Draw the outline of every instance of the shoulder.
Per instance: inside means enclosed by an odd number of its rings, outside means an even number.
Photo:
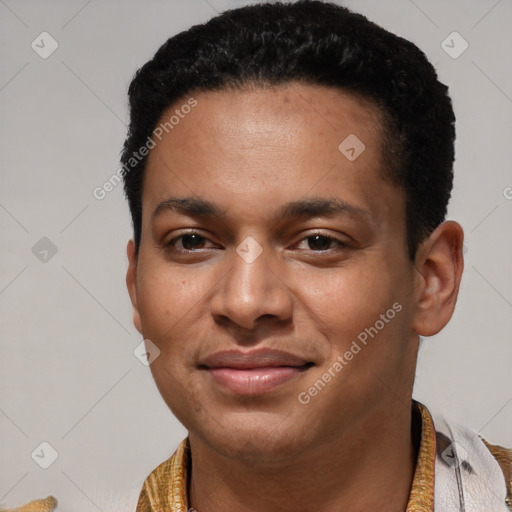
[[[418,404],[422,413],[432,420],[435,433],[435,449],[436,497],[439,490],[439,497],[450,500],[457,499],[457,490],[463,484],[464,488],[473,499],[483,503],[490,499],[494,503],[497,499],[502,508],[504,499],[508,507],[512,512],[512,450],[490,443],[484,439],[475,431],[463,425],[446,419],[442,414],[429,412],[423,404]],[[452,467],[460,467],[464,472],[465,477],[461,483],[459,476],[455,486]],[[462,471],[456,471],[455,475],[461,475]]]
[[[482,440],[500,466],[503,472],[505,479],[507,487],[507,504],[512,510],[512,449],[508,449],[500,446],[491,444],[484,439]]]

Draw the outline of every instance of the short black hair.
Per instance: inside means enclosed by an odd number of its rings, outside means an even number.
[[[413,261],[419,243],[444,221],[452,188],[455,132],[455,118],[447,86],[439,82],[434,68],[420,49],[412,43],[385,30],[361,15],[337,4],[315,0],[301,0],[293,3],[262,3],[226,11],[203,24],[197,25],[170,38],[159,48],[154,57],[137,71],[129,87],[130,125],[121,158],[125,191],[131,212],[136,250],[140,245],[142,218],[142,194],[147,157],[140,157],[139,150],[151,136],[165,111],[180,99],[197,92],[239,89],[249,86],[268,86],[297,82],[334,87],[369,101],[378,108],[382,119],[382,176],[405,191],[406,205],[407,245],[409,256]]]

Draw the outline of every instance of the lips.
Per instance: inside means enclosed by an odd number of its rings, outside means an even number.
[[[220,385],[224,390],[228,390],[237,395],[255,395],[267,393],[301,375],[314,364],[299,356],[284,351],[265,349],[259,349],[247,352],[243,352],[234,350],[217,352],[205,358],[200,367],[208,373],[216,383]]]

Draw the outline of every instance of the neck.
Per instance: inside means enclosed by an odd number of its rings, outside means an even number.
[[[193,465],[190,480],[190,506],[200,512],[217,512],[221,510],[243,512],[264,511],[271,512],[290,512],[298,509],[331,512],[343,510],[361,511],[374,509],[384,512],[405,512],[414,473],[417,452],[411,434],[411,409],[401,405],[393,411],[384,411],[377,417],[373,415],[342,436],[334,436],[327,441],[321,440],[313,447],[296,454],[285,461],[249,464],[245,461],[222,456],[195,435],[189,434]]]

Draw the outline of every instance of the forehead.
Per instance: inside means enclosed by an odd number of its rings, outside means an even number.
[[[237,203],[262,212],[305,196],[335,195],[357,207],[368,209],[390,209],[386,202],[395,202],[400,191],[382,179],[382,125],[380,113],[372,103],[334,88],[297,83],[284,85],[198,93],[193,95],[195,106],[191,109],[182,107],[190,103],[191,97],[184,97],[166,111],[159,122],[162,127],[173,115],[175,123],[163,134],[149,154],[145,180],[143,208],[153,207],[170,196],[198,196],[222,203],[228,210]]]
[[[316,135],[324,138],[325,142],[329,144],[352,131],[357,133],[377,150],[379,145],[382,126],[380,111],[374,103],[357,95],[335,88],[294,82],[281,85],[267,86],[248,85],[242,89],[232,89],[204,92],[194,95],[197,105],[189,116],[194,122],[185,122],[186,117],[172,131],[175,136],[180,137],[180,143],[189,141],[193,144],[198,144],[200,140],[189,137],[200,128],[208,129],[208,133],[203,133],[202,143],[207,144],[211,135],[240,139],[240,131],[252,136],[245,140],[247,147],[266,141],[265,137],[272,137],[278,132],[280,137],[278,143],[284,146],[288,143],[295,145],[299,137]],[[190,98],[184,97],[164,112],[161,119],[161,124],[185,107]]]

